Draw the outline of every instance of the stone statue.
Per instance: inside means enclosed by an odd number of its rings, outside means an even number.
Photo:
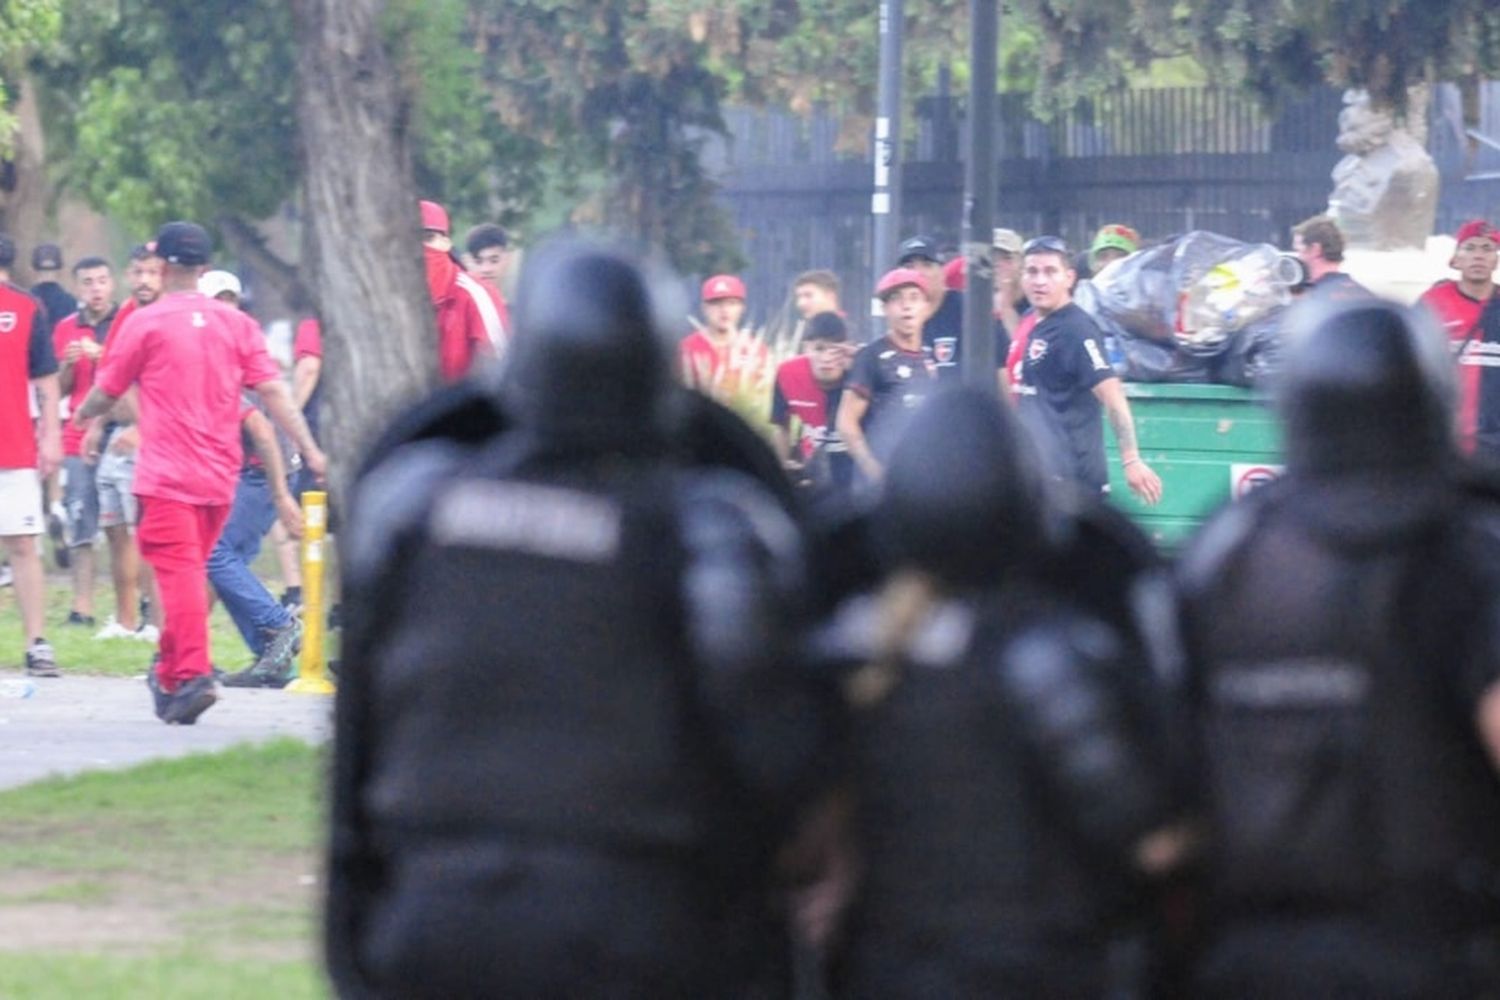
[[[1350,90],[1344,96],[1345,105],[1339,117],[1338,147],[1347,154],[1331,172],[1335,187],[1329,198],[1328,214],[1336,219],[1350,248],[1385,250],[1424,247],[1435,222],[1439,173],[1423,144],[1406,123],[1398,123],[1391,109],[1376,107],[1365,90]],[[1413,96],[1410,106],[1419,117],[1425,110],[1425,89]],[[1418,124],[1417,134],[1426,133]]]

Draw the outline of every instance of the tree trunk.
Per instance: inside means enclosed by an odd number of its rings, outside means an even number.
[[[323,328],[325,353],[322,443],[330,458],[330,487],[338,494],[347,488],[361,450],[398,409],[431,389],[437,382],[436,333],[425,281],[406,116],[408,105],[386,51],[380,30],[382,0],[293,0],[299,41],[298,121],[307,216],[304,232],[304,267]]]
[[[3,229],[17,242],[18,254],[12,271],[16,282],[29,286],[36,280],[30,266],[30,250],[39,242],[56,242],[56,233],[46,233],[49,205],[54,193],[45,165],[45,140],[36,95],[36,81],[28,75],[16,82],[19,94],[15,109],[18,125],[13,157],[16,185],[6,198]]]

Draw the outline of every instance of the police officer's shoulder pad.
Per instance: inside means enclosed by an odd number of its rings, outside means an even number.
[[[443,485],[461,470],[472,453],[473,449],[442,440],[425,440],[400,447],[366,472],[355,486],[349,521],[342,540],[342,554],[351,580],[368,580],[377,573],[399,538],[422,522]]]
[[[797,559],[802,553],[801,539],[794,521],[768,491],[750,476],[730,470],[715,470],[706,472],[694,471],[685,474],[681,489],[682,509],[690,529],[704,530],[716,524],[723,530],[744,534],[755,539],[772,555],[780,558]]]
[[[1258,489],[1248,496],[1228,504],[1208,520],[1190,540],[1177,561],[1175,579],[1183,593],[1194,593],[1208,586],[1218,575],[1229,558],[1246,544],[1260,520],[1260,513],[1279,496],[1281,489],[1279,480]]]

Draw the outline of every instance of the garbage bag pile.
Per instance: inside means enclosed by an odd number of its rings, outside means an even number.
[[[1278,328],[1281,313],[1291,303],[1291,290],[1301,278],[1295,261],[1268,244],[1250,244],[1210,232],[1196,231],[1177,237],[1114,262],[1075,290],[1075,301],[1094,318],[1114,348],[1112,360],[1123,379],[1146,382],[1209,383],[1255,386],[1275,370],[1279,352]]]

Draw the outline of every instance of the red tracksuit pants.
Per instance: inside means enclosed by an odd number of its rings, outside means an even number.
[[[157,676],[162,689],[170,693],[185,681],[211,672],[206,563],[231,510],[229,505],[194,505],[171,499],[141,496],[137,541],[142,556],[155,572],[162,608],[163,621]]]

